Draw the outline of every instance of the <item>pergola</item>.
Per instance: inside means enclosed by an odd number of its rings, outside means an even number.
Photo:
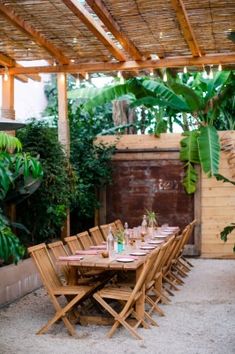
[[[59,118],[58,123],[59,139],[69,152],[69,133],[67,117],[66,73],[86,77],[87,73],[104,72],[113,73],[117,71],[125,72],[129,75],[137,75],[144,71],[150,71],[161,68],[177,68],[188,67],[192,70],[201,69],[205,66],[220,65],[231,69],[235,63],[235,45],[228,37],[229,32],[234,31],[235,15],[235,0],[230,0],[79,0],[0,0],[0,73],[3,77],[2,116],[6,118],[14,118],[14,78],[26,82],[30,79],[40,81],[40,73],[57,73],[58,79],[58,98]],[[43,66],[33,66],[29,61],[45,60],[47,64]],[[28,67],[20,65],[20,61],[28,61]]]

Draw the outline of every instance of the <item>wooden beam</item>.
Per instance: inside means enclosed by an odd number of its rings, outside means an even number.
[[[0,65],[2,65],[7,67],[9,67],[7,68],[16,66],[19,67],[24,67],[16,62],[15,60],[6,55],[2,53],[0,53]],[[28,78],[24,77],[23,75],[17,76],[16,77],[17,80],[24,82],[28,82],[28,79],[29,78],[33,80],[36,81],[41,81],[41,79],[40,75],[36,74],[32,74],[31,76],[29,73]]]
[[[100,19],[106,27],[113,35],[119,42],[126,51],[133,59],[138,60],[142,60],[142,56],[143,57],[139,51],[131,41],[122,31],[117,22],[115,22],[102,0],[86,0],[86,1],[91,8]]]
[[[200,49],[198,43],[191,25],[184,5],[183,0],[171,0],[172,5],[176,13],[177,18],[181,28],[184,38],[188,45],[191,52],[194,57],[201,56],[203,54]]]
[[[14,9],[13,9],[9,6],[8,5],[0,4],[0,10],[1,14],[5,16],[8,20],[22,32],[34,40],[34,42],[38,44],[40,46],[45,50],[61,64],[69,64],[69,59],[56,47],[49,41],[39,32],[32,26],[22,18],[15,13]]]
[[[127,59],[125,55],[116,45],[103,29],[93,18],[90,13],[86,10],[82,4],[81,4],[76,0],[62,0],[65,5],[74,13],[74,15],[78,17],[87,27],[97,38],[110,52],[116,59],[120,61],[124,61]]]
[[[95,72],[103,72],[126,71],[131,71],[147,69],[168,68],[178,68],[186,66],[189,67],[200,67],[200,68],[204,65],[216,65],[235,64],[235,53],[225,53],[221,54],[208,55],[200,57],[191,57],[187,56],[181,57],[171,57],[165,58],[155,61],[150,60],[134,61],[120,62],[116,63],[110,62],[99,62],[87,63],[64,65],[50,66],[24,67],[20,68],[16,67],[12,68],[9,68],[9,73],[14,75],[19,74],[52,73],[57,73],[61,72],[68,73],[75,73],[86,72],[90,73]],[[0,74],[4,74],[4,69],[0,69]]]

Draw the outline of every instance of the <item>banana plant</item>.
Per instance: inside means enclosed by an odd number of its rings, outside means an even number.
[[[165,115],[168,110],[168,118],[173,116],[179,120],[177,115],[181,114],[185,120],[191,119],[194,125],[194,129],[185,133],[181,145],[181,159],[185,162],[186,174],[183,183],[187,193],[194,193],[196,189],[197,173],[194,167],[195,163],[201,165],[204,172],[210,177],[218,173],[220,153],[220,148],[219,139],[217,131],[213,125],[221,112],[220,108],[223,101],[229,90],[231,82],[234,82],[234,76],[232,72],[227,71],[218,72],[213,79],[204,79],[201,73],[174,78],[170,76],[168,83],[163,83],[161,79],[135,78],[128,80],[123,84],[117,84],[102,90],[95,94],[83,105],[84,109],[90,112],[98,105],[102,105],[120,97],[128,96],[130,100],[130,107],[136,107],[143,106],[147,108],[166,108]],[[166,129],[166,122],[162,117],[158,121],[159,133]],[[197,159],[195,160],[192,154],[197,154]],[[158,118],[156,113],[156,119]]]

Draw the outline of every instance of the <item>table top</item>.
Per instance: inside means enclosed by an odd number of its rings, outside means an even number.
[[[116,253],[112,259],[108,258],[103,258],[101,254],[91,255],[84,255],[78,256],[77,260],[72,259],[68,260],[64,259],[62,260],[60,259],[57,261],[58,265],[66,265],[80,267],[86,267],[95,269],[118,270],[136,270],[143,265],[150,253],[155,249],[161,246],[160,244],[154,246],[153,250],[149,250],[145,256],[135,256],[133,261],[128,263],[124,262],[117,261],[117,258],[128,257],[133,257],[130,253],[139,251],[143,251],[143,250],[128,246],[128,249],[120,253]],[[172,230],[171,234],[165,240],[177,232]],[[79,259],[80,256],[83,259]]]

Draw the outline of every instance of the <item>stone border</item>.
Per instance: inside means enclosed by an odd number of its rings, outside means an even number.
[[[32,259],[28,258],[28,259],[21,261],[16,265],[13,264],[1,267],[0,270],[0,307],[4,306],[16,300],[30,292],[38,288],[42,285],[40,278]]]

